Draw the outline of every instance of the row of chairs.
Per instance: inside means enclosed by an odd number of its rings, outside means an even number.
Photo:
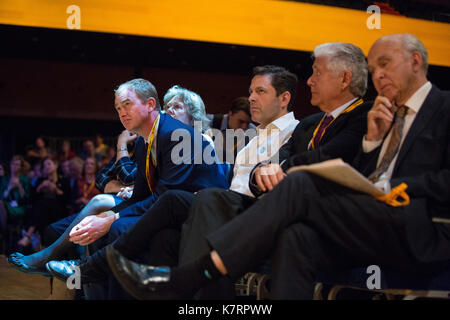
[[[346,290],[352,290],[358,293],[368,293],[372,299],[380,299],[393,300],[397,299],[412,300],[419,298],[436,299],[450,299],[450,260],[445,267],[432,273],[422,274],[405,274],[388,268],[380,267],[379,270],[380,281],[373,289],[369,289],[368,283],[368,279],[371,275],[366,268],[355,268],[348,270],[344,270],[332,273],[321,273],[318,277],[315,288],[313,300],[335,300]],[[270,299],[270,280],[269,269],[262,272],[251,272],[244,275],[235,285],[236,292],[237,296],[252,296],[259,300]],[[450,223],[450,221],[439,220],[435,223]]]

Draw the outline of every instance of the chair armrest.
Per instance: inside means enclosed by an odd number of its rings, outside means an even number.
[[[441,223],[450,224],[450,219],[444,218],[434,217],[433,219],[432,217],[432,222],[439,223]]]

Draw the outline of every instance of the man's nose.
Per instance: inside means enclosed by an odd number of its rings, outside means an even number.
[[[375,80],[379,80],[383,78],[384,76],[384,74],[382,70],[378,68],[377,67],[374,71],[373,69],[372,75],[372,79]]]
[[[313,83],[312,78],[312,76],[310,76],[307,80],[307,85],[311,87],[312,85],[312,81]]]
[[[127,115],[127,113],[125,109],[121,108],[119,111],[119,117],[122,117]]]

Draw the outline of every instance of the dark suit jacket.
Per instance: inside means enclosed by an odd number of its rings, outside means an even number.
[[[200,132],[196,131],[190,126],[183,123],[173,118],[169,115],[165,113],[161,113],[157,136],[156,148],[157,156],[157,165],[155,169],[155,175],[157,182],[154,192],[151,193],[147,183],[146,174],[146,156],[147,152],[144,139],[140,136],[136,142],[135,152],[138,170],[134,187],[133,194],[130,200],[123,202],[110,210],[116,212],[120,212],[121,217],[127,216],[140,215],[144,213],[156,200],[159,195],[170,189],[179,189],[191,192],[195,192],[204,188],[216,187],[225,189],[228,188],[225,166],[217,163],[207,164],[201,160],[201,156],[205,150],[215,155],[215,151],[210,149],[210,145],[208,141],[204,140]],[[190,147],[190,152],[183,154],[184,163],[177,164],[172,161],[172,151],[177,154],[181,149],[182,144],[188,148]],[[177,139],[172,142],[172,133],[178,129],[183,129],[184,136],[174,135]]]
[[[449,207],[450,201],[450,92],[444,92],[433,86],[430,92],[415,119],[401,147],[394,169],[391,180],[391,186],[395,187],[404,181],[408,186],[407,192],[411,198],[425,198],[429,203],[430,212],[446,214],[450,217],[450,211]],[[352,164],[367,177],[375,170],[381,147],[381,146],[369,153],[360,152]]]
[[[372,106],[372,102],[366,102],[347,113],[342,114],[334,121],[330,125],[326,130],[317,148],[312,150],[308,150],[309,143],[312,138],[315,129],[324,115],[323,112],[311,115],[302,120],[296,127],[291,137],[280,149],[277,155],[268,161],[260,163],[253,169],[250,176],[253,177],[253,171],[260,166],[269,163],[274,163],[276,158],[281,164],[282,169],[285,171],[294,166],[316,163],[336,158],[341,158],[346,162],[351,162],[358,152],[362,138],[366,131],[367,121],[367,113]],[[251,190],[256,197],[263,194],[252,179],[249,185]]]
[[[437,223],[435,229],[437,237],[435,243],[429,243],[427,247],[418,247],[416,238],[424,236],[421,230],[422,223],[429,223],[430,217],[435,216],[450,218],[450,92],[438,90],[434,85],[417,115],[400,149],[391,180],[391,186],[394,187],[403,182],[408,185],[407,192],[411,199],[410,205],[403,207],[404,220],[402,222],[413,253],[424,261],[434,261],[440,257],[444,259],[450,257],[450,225]],[[353,164],[360,171],[367,177],[375,170],[381,146],[369,153],[360,151]],[[440,241],[439,237],[446,240]]]

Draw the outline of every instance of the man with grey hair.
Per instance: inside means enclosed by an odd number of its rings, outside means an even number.
[[[236,194],[232,192],[219,192],[213,189],[202,190],[193,201],[190,210],[189,217],[183,228],[180,246],[179,261],[181,265],[207,254],[210,249],[210,240],[208,235],[231,220],[238,219],[240,214],[253,207],[259,202],[258,197],[262,194],[271,190],[285,178],[285,173],[291,166],[311,164],[335,158],[342,158],[348,162],[353,160],[365,130],[366,116],[371,103],[363,103],[361,98],[365,93],[367,85],[367,65],[363,52],[353,44],[339,43],[331,43],[319,46],[314,55],[313,73],[308,81],[312,94],[311,103],[320,108],[322,112],[310,116],[302,120],[295,128],[291,138],[280,148],[279,152],[254,167],[250,174],[251,180],[247,179],[247,185],[250,189],[252,197]],[[204,299],[231,298],[234,293],[233,282],[223,277],[220,282],[209,285],[200,291],[196,297]],[[178,289],[183,297],[188,297],[193,294],[190,283],[179,283]],[[130,290],[136,297],[146,297],[145,290],[138,290],[138,280],[135,287]],[[271,79],[275,86],[282,88],[282,78]],[[257,218],[253,223],[248,224],[242,228],[258,228]],[[250,102],[254,109],[255,93],[251,91]],[[230,241],[227,245],[234,245],[234,241]],[[272,210],[270,214],[276,214],[276,210]],[[252,90],[258,92],[257,86]],[[237,254],[235,260],[241,259]],[[201,280],[193,277],[194,281]]]
[[[382,37],[373,44],[368,55],[369,70],[378,95],[367,117],[367,130],[353,165],[375,183],[381,181],[383,189],[396,188],[389,194],[393,201],[385,201],[350,189],[306,172],[291,173],[272,191],[248,210],[207,237],[212,250],[209,254],[190,263],[170,270],[171,280],[158,283],[147,281],[146,286],[163,297],[180,290],[181,277],[198,280],[196,284],[188,283],[193,290],[223,276],[234,277],[242,275],[254,263],[272,253],[272,270],[271,297],[277,299],[311,299],[318,272],[337,272],[344,269],[374,265],[415,276],[436,271],[448,266],[450,259],[450,224],[442,223],[449,220],[450,204],[450,92],[441,91],[427,80],[425,64],[428,56],[420,52],[423,45],[409,46],[411,35],[397,34]],[[207,269],[209,277],[200,276]],[[403,196],[395,198],[398,191]]]

